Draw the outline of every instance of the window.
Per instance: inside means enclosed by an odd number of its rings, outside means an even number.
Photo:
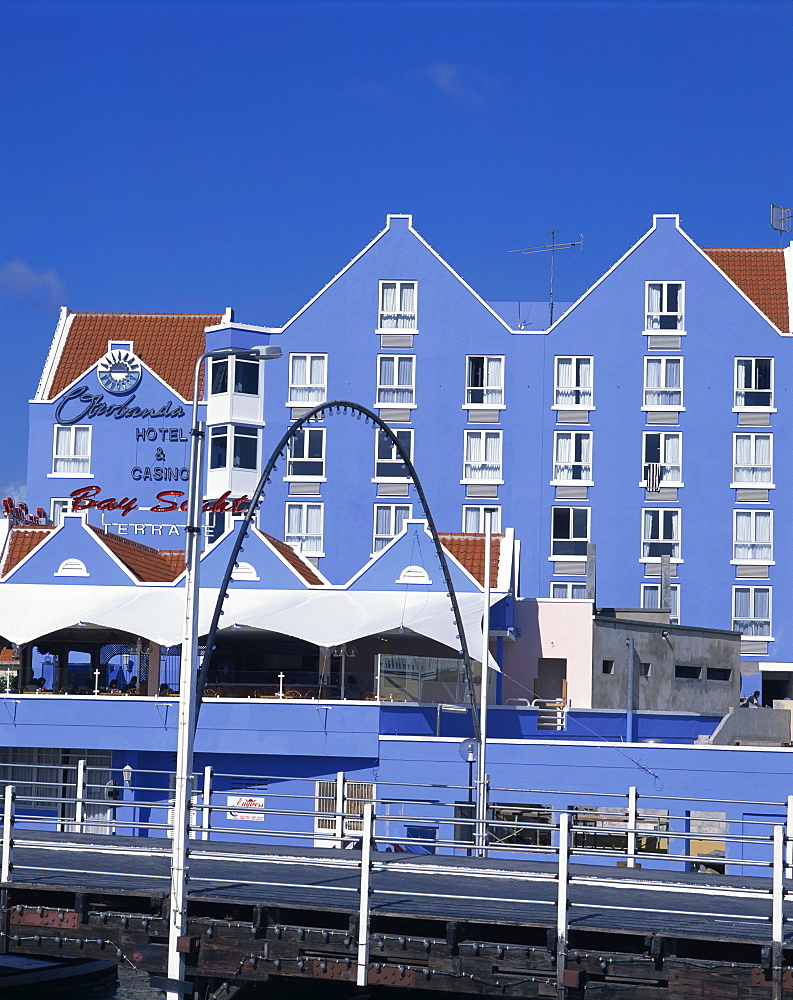
[[[256,428],[249,427],[220,425],[212,428],[210,438],[210,469],[226,468],[228,464],[228,445],[230,435],[232,440],[232,468],[237,469],[256,470],[258,465],[258,432]]]
[[[492,846],[501,845],[521,845],[525,847],[550,847],[552,842],[552,832],[551,828],[552,814],[551,806],[544,805],[512,804],[499,804],[493,803],[489,828],[488,844]]]
[[[589,508],[555,507],[552,510],[552,534],[551,555],[556,558],[579,557],[585,558],[587,543],[589,539]]]
[[[608,675],[614,675],[614,660],[610,659],[603,659],[602,662],[602,673]]]
[[[773,358],[737,358],[735,368],[735,408],[742,408],[747,407],[754,408],[771,408],[773,404]]]
[[[642,484],[650,490],[656,490],[661,486],[682,485],[682,471],[681,458],[682,436],[679,432],[645,432],[643,436],[643,455]]]
[[[773,560],[772,545],[772,511],[735,510],[734,515],[733,562],[758,562],[769,563]]]
[[[286,503],[285,541],[299,552],[318,554],[323,551],[323,505],[316,503]]]
[[[230,376],[233,387],[233,392],[250,395],[259,395],[259,383],[260,361],[237,356],[211,359],[210,395],[228,393],[229,381]]]
[[[377,405],[414,405],[415,357],[408,355],[380,355],[378,359]]]
[[[642,559],[647,560],[659,559],[663,556],[669,556],[676,561],[680,561],[680,531],[681,511],[677,509],[643,509],[642,514],[643,533],[642,538]]]
[[[325,428],[301,428],[292,439],[287,456],[287,478],[323,478],[325,474]]]
[[[326,398],[327,388],[326,374],[327,366],[327,356],[319,354],[290,354],[290,369],[289,404],[315,404],[323,402]]]
[[[641,587],[641,608],[649,610],[659,610],[661,605],[661,584],[643,584]],[[674,584],[670,586],[670,624],[679,624],[680,619],[679,606],[679,585]]]
[[[622,832],[628,827],[628,815],[624,807],[586,806],[572,808],[573,846],[598,850],[626,851],[628,846],[627,832]],[[651,808],[637,811],[636,829],[647,832],[637,836],[636,846],[637,852],[666,853],[668,849],[668,839],[659,837],[658,834],[667,832],[669,828],[668,810]]]
[[[408,504],[398,505],[388,504],[384,505],[376,505],[374,509],[374,529],[373,552],[377,552],[385,548],[394,537],[401,533],[405,521],[412,516],[412,505]]]
[[[554,599],[569,599],[582,600],[586,599],[586,584],[580,583],[551,583],[551,597]]]
[[[65,515],[73,512],[73,498],[55,498],[51,500],[50,513],[50,520],[53,525],[57,526],[61,524]]]
[[[706,679],[713,681],[724,681],[729,682],[732,678],[732,669],[727,667],[706,667]]]
[[[660,358],[645,358],[644,389],[644,408],[682,408],[683,402],[683,358],[662,357]]]
[[[485,529],[485,513],[489,511],[491,515],[491,532],[498,535],[501,531],[501,507],[476,505],[478,506],[463,506],[462,529],[464,533],[481,534]]]
[[[574,481],[592,483],[592,432],[562,432],[554,433],[554,455],[553,482],[565,482]]]
[[[771,434],[748,433],[734,434],[733,484],[741,484],[772,483],[772,438]]]
[[[555,362],[555,386],[554,405],[558,407],[572,408],[579,407],[591,408],[593,404],[593,381],[592,377],[593,361],[591,357],[574,357],[556,357]]]
[[[649,662],[639,662],[639,676],[649,678],[652,674],[652,664]]]
[[[662,330],[680,330],[684,329],[683,318],[683,282],[647,282],[646,313],[646,324],[645,329],[649,331]]]
[[[378,430],[376,436],[376,446],[375,479],[409,479],[409,472],[396,447],[382,431]],[[412,462],[413,458],[413,431],[409,429],[401,429],[393,432],[402,447]]]
[[[503,371],[504,361],[503,357],[493,356],[468,356],[467,364],[466,405],[478,405],[499,406],[503,404]]]
[[[464,469],[463,478],[464,482],[474,482],[483,480],[494,481],[502,481],[502,431],[466,431],[464,442]]]
[[[733,592],[733,630],[741,633],[745,636],[771,636],[771,589],[767,587],[734,587]]]
[[[380,296],[379,329],[415,329],[417,325],[416,318],[416,281],[381,281],[380,286]]]
[[[679,679],[694,680],[701,680],[702,666],[694,666],[690,665],[676,664],[675,667],[675,678]]]
[[[56,425],[54,429],[53,464],[53,475],[90,475],[91,427],[78,425],[72,426],[66,426]]]
[[[56,576],[64,576],[87,577],[90,575],[84,563],[80,560],[76,558],[70,558],[63,561],[59,566],[57,570],[54,574]]]

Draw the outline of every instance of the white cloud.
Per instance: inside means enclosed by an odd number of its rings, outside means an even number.
[[[487,103],[497,85],[493,80],[476,71],[470,70],[457,64],[443,61],[429,65],[420,71],[421,75],[430,79],[437,88],[446,96],[465,103],[481,105]]]
[[[4,498],[10,497],[17,503],[26,501],[27,494],[25,480],[20,480],[12,481],[4,480],[0,482],[0,504]],[[0,506],[0,517],[2,515]]]
[[[39,272],[33,270],[25,261],[16,260],[3,263],[0,267],[0,297],[24,302],[30,305],[47,308],[63,304],[65,297],[65,285],[56,272],[51,269]]]

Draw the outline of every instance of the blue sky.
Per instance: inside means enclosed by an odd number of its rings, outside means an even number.
[[[545,243],[552,228],[566,241],[585,236],[584,252],[557,255],[555,298],[572,299],[594,281],[649,227],[653,212],[680,212],[684,227],[700,245],[776,246],[768,219],[770,203],[793,206],[793,137],[788,54],[793,50],[793,2],[580,1],[409,2],[154,2],[4,0],[0,7],[0,136],[0,368],[3,374],[0,493],[19,492],[25,474],[28,400],[35,390],[61,304],[77,311],[219,311],[230,304],[243,322],[276,325],[286,320],[381,229],[387,212],[410,212],[420,233],[488,300],[541,299],[547,292],[548,258],[505,251]]]

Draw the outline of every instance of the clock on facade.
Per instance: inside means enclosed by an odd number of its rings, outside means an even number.
[[[142,371],[140,363],[133,353],[127,350],[110,350],[100,361],[97,373],[100,384],[109,392],[115,394],[121,394],[129,392],[136,388],[142,378]]]

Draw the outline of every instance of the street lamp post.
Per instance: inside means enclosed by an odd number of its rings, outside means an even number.
[[[487,833],[487,808],[488,788],[486,755],[487,747],[487,723],[488,701],[490,610],[492,525],[492,511],[486,510],[484,514],[484,560],[483,593],[484,601],[482,627],[483,631],[481,661],[480,704],[480,743],[478,757],[478,769],[475,836],[476,855],[480,857],[486,857]]]
[[[199,384],[201,369],[207,358],[246,355],[263,361],[281,357],[280,347],[265,346],[247,350],[228,348],[204,352],[196,362],[194,374],[187,517],[185,532],[185,622],[180,665],[179,707],[172,835],[171,894],[169,921],[168,975],[167,1000],[178,1000],[195,995],[191,983],[185,982],[185,951],[182,947],[187,930],[187,884],[189,880],[189,841],[190,787],[193,765],[197,696],[196,683],[197,679],[196,666],[198,643],[201,511],[203,492],[203,448],[205,437],[205,423],[199,420]]]

